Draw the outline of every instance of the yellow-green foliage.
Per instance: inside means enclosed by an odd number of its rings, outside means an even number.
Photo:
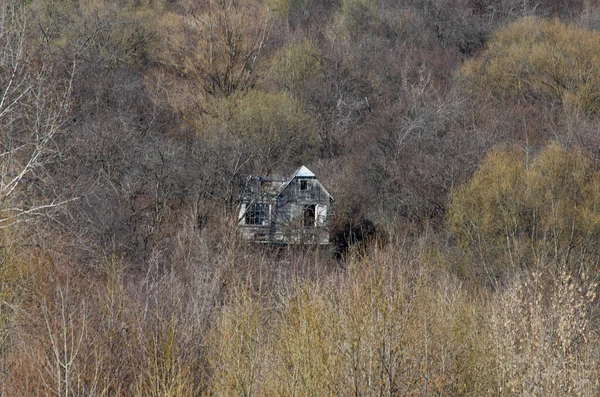
[[[255,391],[261,368],[261,361],[264,357],[263,352],[267,346],[263,339],[264,331],[264,319],[259,300],[246,288],[235,291],[235,296],[231,304],[222,309],[215,326],[208,339],[208,346],[207,357],[212,373],[211,388],[212,394],[219,396],[242,396],[261,395]]]
[[[481,265],[488,276],[498,275],[508,268],[514,268],[530,263],[550,254],[557,260],[569,260],[569,253],[575,248],[582,252],[594,252],[598,249],[597,237],[600,233],[600,217],[597,212],[600,207],[600,174],[594,164],[577,149],[566,150],[553,141],[542,150],[528,167],[523,150],[515,147],[505,150],[493,150],[484,160],[469,182],[453,191],[449,208],[448,219],[449,228],[461,246],[474,255],[472,259]]]
[[[343,377],[343,362],[337,348],[337,342],[340,336],[337,316],[331,316],[332,311],[331,302],[327,297],[327,293],[322,290],[317,286],[307,284],[297,285],[297,290],[294,294],[284,297],[281,305],[284,309],[276,324],[275,330],[272,361],[276,364],[267,379],[266,392],[271,395],[286,396],[304,395],[308,396],[331,395],[337,395],[341,390],[340,378]]]
[[[322,57],[320,52],[314,43],[309,40],[305,40],[281,50],[275,57],[273,68],[273,80],[294,92],[300,89],[309,81],[317,79],[323,75]]]
[[[263,4],[269,9],[273,11],[283,18],[288,18],[290,14],[296,11],[306,5],[307,0],[264,0]]]
[[[341,34],[351,37],[354,37],[358,34],[364,33],[370,31],[372,26],[379,20],[379,9],[377,0],[342,0],[340,7],[336,15],[335,23]]]
[[[526,98],[529,102],[537,99],[560,101],[566,109],[588,113],[597,113],[600,108],[600,75],[596,72],[600,59],[600,32],[585,29],[581,27],[565,25],[558,20],[549,20],[533,17],[525,17],[502,28],[490,38],[487,48],[481,56],[464,64],[460,74],[479,92],[489,92],[498,97]]]
[[[44,33],[37,41],[49,44],[52,50],[59,50],[68,53],[77,61],[82,58],[95,63],[103,63],[102,67],[126,64],[135,65],[147,52],[155,34],[155,26],[152,21],[162,7],[149,0],[143,6],[141,1],[135,6],[109,1],[84,0],[80,1],[56,1],[44,0],[30,4],[31,11],[37,22],[32,32],[37,35]]]
[[[138,374],[134,395],[140,397],[144,396],[151,397],[184,397],[197,395],[197,391],[192,380],[194,376],[194,372],[199,370],[193,364],[193,360],[187,358],[179,345],[177,332],[180,328],[174,318],[163,322],[164,329],[157,329],[155,334],[148,342],[143,355],[146,360]]]
[[[495,150],[489,153],[468,183],[452,192],[448,213],[449,227],[461,247],[467,249],[473,256],[473,260],[481,263],[482,268],[479,272],[486,276],[491,276],[488,261],[492,258],[501,257],[507,248],[513,248],[517,241],[516,237],[523,228],[521,211],[524,200],[525,188],[525,154],[517,148],[506,150]]]
[[[597,284],[583,274],[549,268],[538,272],[524,272],[510,280],[501,291],[486,297],[479,297],[435,263],[424,248],[406,249],[397,246],[390,250],[377,251],[350,263],[344,274],[318,281],[299,280],[280,290],[277,296],[257,296],[245,287],[219,315],[213,335],[208,341],[208,358],[212,370],[211,392],[216,395],[306,396],[457,395],[597,395],[597,336],[592,330],[591,309],[595,302]]]
[[[529,206],[535,210],[535,214],[539,221],[541,230],[551,230],[553,235],[559,234],[562,240],[568,238],[573,239],[572,243],[584,243],[586,238],[595,240],[600,230],[600,175],[595,164],[578,150],[567,151],[555,143],[551,143],[539,156],[528,171],[527,176]]]
[[[280,169],[287,160],[296,164],[307,159],[311,155],[311,151],[317,140],[315,123],[305,112],[301,103],[286,93],[269,93],[257,90],[251,90],[246,92],[239,92],[221,100],[215,105],[215,116],[208,131],[214,131],[220,135],[223,131],[232,134],[232,138],[240,140],[247,149],[252,151],[252,157],[258,159],[265,171],[270,171],[270,167],[278,165]]]
[[[482,302],[473,301],[453,278],[444,273],[430,271],[436,265],[417,255],[412,260],[406,258],[415,254],[401,250],[375,253],[371,257],[354,262],[343,276],[321,281],[298,281],[279,293],[279,297],[252,297],[247,291],[223,309],[209,343],[208,359],[211,364],[213,393],[219,395],[308,396],[339,395],[409,395],[484,394],[493,388],[495,374],[486,349]]]

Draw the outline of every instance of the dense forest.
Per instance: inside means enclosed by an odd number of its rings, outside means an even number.
[[[600,264],[600,1],[592,0],[0,0],[0,396],[193,396],[600,395],[600,328],[598,288]],[[258,246],[241,241],[237,228],[237,209],[249,175],[289,175],[303,163],[316,173],[335,199],[330,246]]]

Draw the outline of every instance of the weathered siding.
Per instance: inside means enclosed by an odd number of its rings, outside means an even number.
[[[331,215],[331,196],[318,180],[313,176],[296,176],[286,183],[280,182],[280,189],[273,189],[273,184],[262,182],[254,185],[240,207],[239,219],[243,238],[248,241],[301,244],[305,243],[316,244],[329,244],[329,224],[328,220]],[[262,225],[252,224],[246,224],[246,213],[251,210],[253,203],[268,204],[268,219]]]

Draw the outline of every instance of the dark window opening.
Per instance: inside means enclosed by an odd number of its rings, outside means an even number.
[[[315,205],[308,205],[304,207],[303,222],[303,223],[305,227],[314,227],[315,225]]]
[[[301,191],[305,191],[308,190],[308,180],[300,180],[300,189]]]
[[[245,217],[245,223],[249,225],[266,225],[267,205],[262,203],[253,203],[246,212]]]

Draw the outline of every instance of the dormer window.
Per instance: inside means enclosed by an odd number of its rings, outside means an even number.
[[[308,180],[300,180],[300,190],[303,191],[307,191],[309,186],[308,184]]]

